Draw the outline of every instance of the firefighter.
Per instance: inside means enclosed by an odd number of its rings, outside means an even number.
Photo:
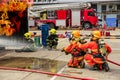
[[[55,29],[51,29],[50,31],[50,35],[48,36],[46,40],[47,43],[47,47],[51,50],[51,49],[55,49],[56,50],[57,49],[58,41],[58,35],[56,34],[56,30]]]
[[[28,32],[24,34],[24,39],[25,39],[27,43],[34,43],[34,42],[31,38],[32,33]]]
[[[79,42],[80,40],[80,32],[78,30],[74,30],[73,32],[72,30],[72,38],[69,45],[68,46],[63,48],[62,51],[63,53],[63,51],[67,54],[65,55],[71,54],[71,58],[68,63],[68,67],[82,68],[86,67],[85,66],[84,59],[84,54],[86,54],[82,51],[81,50],[81,45],[83,45]]]
[[[100,31],[96,30],[92,32],[90,42],[87,43],[82,45],[82,49],[85,50],[86,50],[86,56],[85,54],[84,58],[88,64],[91,68],[89,69],[96,70],[102,70],[109,71],[110,68],[109,67],[106,60],[109,53],[111,53],[111,51],[112,51],[110,46],[106,43],[105,43],[103,39],[101,39],[101,35]]]
[[[25,41],[27,45],[21,49],[19,50],[14,50],[17,52],[35,52],[37,50],[33,40],[31,38],[32,33],[28,32],[24,34]]]

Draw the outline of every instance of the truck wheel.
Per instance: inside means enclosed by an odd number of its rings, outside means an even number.
[[[91,28],[91,24],[89,23],[84,23],[84,28],[87,29]]]
[[[5,47],[1,47],[0,45],[0,51],[3,50],[5,50]]]
[[[56,26],[52,23],[48,23],[50,29],[55,27]]]

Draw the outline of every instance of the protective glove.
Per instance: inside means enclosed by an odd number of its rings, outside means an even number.
[[[79,42],[82,44],[87,43],[87,41],[83,38],[82,40],[81,38]]]

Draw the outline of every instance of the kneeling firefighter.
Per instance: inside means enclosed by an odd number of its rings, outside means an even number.
[[[32,33],[28,32],[24,34],[25,41],[27,45],[21,49],[20,50],[16,50],[16,52],[35,52],[37,50],[33,40],[31,38]]]
[[[89,65],[93,70],[105,70],[106,72],[110,70],[108,69],[110,69],[106,60],[107,57],[110,52],[111,54],[111,50],[112,51],[110,46],[106,43],[105,43],[103,39],[101,39],[101,35],[100,31],[94,30],[96,31],[93,31],[91,35],[91,39],[90,42],[87,43],[82,45],[82,49],[85,50],[86,50],[86,56],[85,54],[84,58]]]
[[[48,48],[49,46],[49,49],[57,49],[58,41],[58,35],[56,34],[56,30],[55,29],[51,29],[50,31],[50,35],[49,35],[46,40],[47,44]]]
[[[82,51],[81,46],[82,44],[78,41],[80,41],[80,32],[77,30],[76,30],[72,32],[72,37],[69,45],[68,46],[63,48],[62,51],[63,51],[67,54],[65,55],[71,54],[72,57],[71,58],[69,62],[68,63],[68,67],[82,68],[84,68],[85,67],[84,56],[85,53]]]

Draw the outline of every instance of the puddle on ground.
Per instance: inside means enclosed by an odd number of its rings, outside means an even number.
[[[16,68],[31,69],[40,70],[52,72],[56,73],[57,72],[63,67],[67,64],[66,62],[54,60],[47,59],[35,58],[31,57],[33,58],[29,57],[30,58],[26,57],[3,57],[5,58],[1,58],[0,61],[0,66],[2,66]]]

